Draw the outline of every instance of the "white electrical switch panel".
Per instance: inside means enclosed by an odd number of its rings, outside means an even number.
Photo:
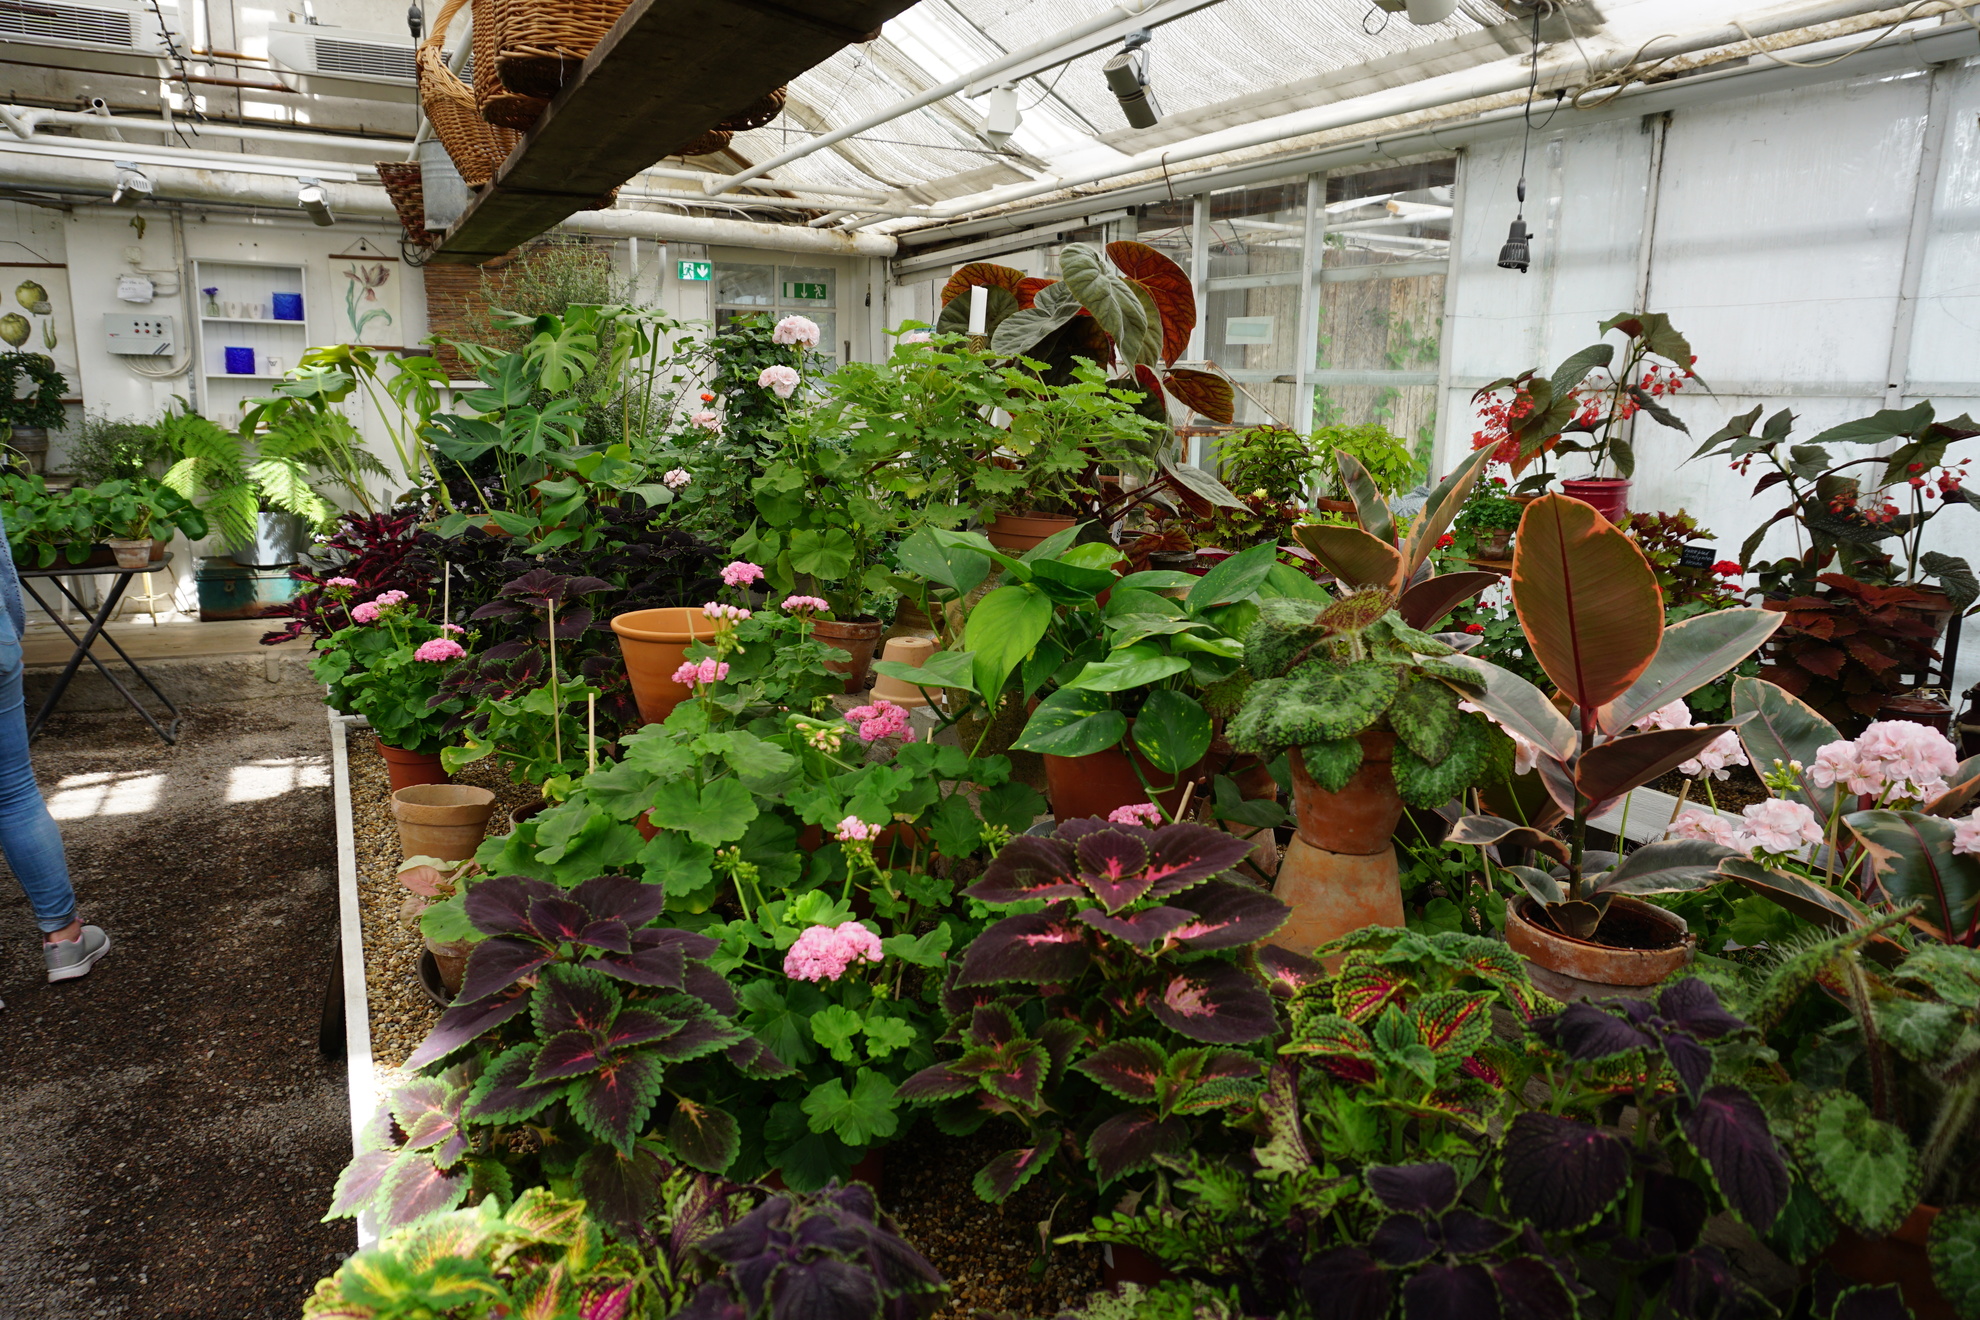
[[[174,354],[174,318],[168,315],[134,316],[107,312],[104,316],[105,343],[108,352],[115,355],[169,357]]]

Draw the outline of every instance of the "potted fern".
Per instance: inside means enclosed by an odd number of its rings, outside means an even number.
[[[326,526],[337,516],[337,507],[315,489],[311,480],[317,471],[328,471],[361,508],[370,509],[370,496],[363,488],[362,473],[384,470],[362,447],[361,439],[345,420],[342,428],[288,426],[262,435],[251,451],[246,437],[254,433],[250,422],[239,432],[228,431],[188,409],[168,413],[158,427],[177,458],[163,476],[165,486],[199,506],[238,561],[250,564],[295,563],[306,529]]]

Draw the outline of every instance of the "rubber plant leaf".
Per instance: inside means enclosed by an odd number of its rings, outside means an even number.
[[[1667,626],[1652,663],[1624,694],[1602,709],[1598,723],[1605,732],[1620,733],[1644,716],[1690,694],[1726,673],[1765,643],[1786,619],[1783,613],[1758,609],[1734,608],[1696,616]]]
[[[1459,819],[1445,835],[1444,843],[1473,846],[1507,845],[1543,851],[1565,866],[1569,860],[1569,849],[1565,841],[1546,832],[1493,816],[1469,815]]]
[[[1395,548],[1360,528],[1315,524],[1293,528],[1294,537],[1331,572],[1350,586],[1380,590],[1393,595],[1399,594],[1405,581],[1403,557]]]
[[[1928,803],[1925,808],[1926,814],[1950,818],[1965,813],[1976,797],[1980,797],[1980,757],[1972,757],[1960,763],[1950,779],[1951,787]]]
[[[1219,424],[1230,425],[1235,413],[1235,391],[1229,380],[1213,373],[1189,368],[1173,368],[1162,378],[1169,393],[1191,410]]]
[[[1429,630],[1465,601],[1498,581],[1499,574],[1480,571],[1466,571],[1433,576],[1410,586],[1397,601],[1396,609],[1408,625],[1419,630]]]
[[[1469,698],[1507,731],[1517,733],[1561,763],[1574,757],[1578,739],[1574,728],[1547,696],[1527,680],[1497,665],[1469,656],[1460,655],[1440,658],[1439,665],[1456,670],[1464,670],[1476,675],[1478,691]]]
[[[1389,545],[1395,541],[1394,523],[1385,499],[1364,465],[1349,450],[1337,450],[1334,456],[1336,467],[1347,488],[1362,529],[1377,540]]]
[[[1739,677],[1733,682],[1732,709],[1735,716],[1751,714],[1755,716],[1740,726],[1740,739],[1753,767],[1771,770],[1777,761],[1814,765],[1820,747],[1843,739],[1836,727],[1812,708],[1772,682],[1752,677]],[[1837,806],[1838,786],[1819,787],[1803,774],[1795,796],[1812,810],[1818,820],[1827,821]]]
[[[1411,527],[1402,544],[1405,580],[1413,580],[1418,569],[1457,516],[1493,451],[1490,447],[1476,450],[1464,460],[1434,488]]]
[[[1106,244],[1106,255],[1120,273],[1145,288],[1151,297],[1159,314],[1161,333],[1160,358],[1165,363],[1172,363],[1183,355],[1197,321],[1197,304],[1189,275],[1176,262],[1149,245],[1131,241],[1116,241]]]
[[[1530,503],[1520,523],[1512,570],[1512,598],[1534,656],[1552,682],[1592,720],[1600,707],[1622,695],[1647,670],[1658,650],[1664,623],[1664,604],[1653,569],[1635,542],[1589,505],[1552,493]]]
[[[1856,929],[1866,924],[1867,916],[1833,891],[1802,877],[1773,869],[1745,858],[1723,858],[1719,865],[1720,874],[1769,899],[1803,920],[1832,931]]]
[[[1980,858],[1953,852],[1954,822],[1913,811],[1870,810],[1851,813],[1843,819],[1864,847],[1878,882],[1895,903],[1921,902],[1920,918],[1934,926],[1937,939],[1948,942],[1969,942],[1980,922]]]
[[[1738,852],[1706,840],[1685,839],[1649,843],[1634,851],[1615,868],[1595,878],[1592,892],[1598,894],[1633,894],[1686,892],[1707,887],[1719,878],[1718,866],[1722,860],[1739,857]]]
[[[1717,738],[1736,727],[1730,723],[1674,729],[1656,729],[1614,737],[1583,752],[1574,774],[1578,789],[1594,803],[1611,799],[1651,782],[1699,754]]]

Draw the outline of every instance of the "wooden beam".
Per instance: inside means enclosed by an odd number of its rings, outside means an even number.
[[[868,39],[911,0],[634,0],[624,14],[470,207],[435,253],[440,262],[474,263],[489,260],[544,232],[682,145],[853,43]]]

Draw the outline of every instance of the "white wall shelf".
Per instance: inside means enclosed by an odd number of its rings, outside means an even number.
[[[269,384],[281,380],[311,343],[305,267],[301,265],[230,260],[197,259],[193,262],[195,295],[202,310],[206,304],[205,288],[215,288],[214,301],[256,305],[271,312],[275,294],[293,294],[304,298],[304,320],[278,320],[266,315],[259,317],[212,316],[200,313],[196,347],[203,383],[201,411],[221,427],[237,426],[248,398],[265,395]],[[255,372],[244,374],[226,372],[226,349],[246,348],[254,352]]]

